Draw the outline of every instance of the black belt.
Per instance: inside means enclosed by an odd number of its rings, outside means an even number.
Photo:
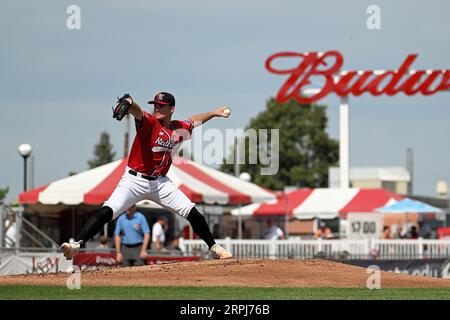
[[[147,175],[140,173],[139,174],[139,175],[138,174],[138,172],[134,170],[130,169],[128,172],[133,175],[135,176],[140,176],[141,177],[148,180],[152,181],[157,179],[159,176],[156,177]]]
[[[132,244],[126,244],[122,243],[122,245],[128,248],[133,248],[137,247],[142,246],[142,243]]]

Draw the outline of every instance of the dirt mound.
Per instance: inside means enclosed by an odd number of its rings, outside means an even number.
[[[321,260],[279,260],[234,259],[230,260],[212,260],[184,262],[128,268],[113,268],[94,271],[82,271],[81,276],[81,286],[228,286],[251,287],[366,287],[368,276],[366,269],[336,262]],[[418,276],[401,275],[388,272],[381,272],[381,284],[383,288],[395,287],[450,288],[450,279],[441,279]],[[68,274],[64,273],[53,274],[4,276],[0,277],[0,285],[47,285],[66,286]]]

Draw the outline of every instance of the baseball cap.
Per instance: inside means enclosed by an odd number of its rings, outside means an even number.
[[[175,106],[175,99],[173,95],[167,92],[160,92],[155,95],[154,100],[148,101],[149,104],[153,104],[158,103],[164,105]]]

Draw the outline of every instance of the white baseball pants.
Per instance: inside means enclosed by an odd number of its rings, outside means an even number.
[[[127,166],[125,172],[113,193],[103,205],[110,207],[113,211],[113,219],[125,211],[138,202],[144,200],[150,200],[160,205],[164,208],[173,211],[186,219],[191,210],[195,205],[183,192],[176,187],[168,177],[162,176],[152,181],[133,175],[127,172],[131,169]]]

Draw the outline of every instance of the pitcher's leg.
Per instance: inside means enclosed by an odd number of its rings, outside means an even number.
[[[92,238],[98,233],[102,230],[103,226],[111,220],[113,216],[113,210],[108,206],[104,206],[94,214],[94,215],[90,217],[86,223],[82,228],[78,236],[77,236],[76,240],[82,247]]]
[[[165,208],[176,213],[182,217],[186,220],[192,208],[195,207],[195,203],[191,202],[189,198],[171,182],[168,178],[165,177],[158,181],[157,187],[148,194],[148,198],[153,201],[159,204]]]
[[[210,249],[213,245],[217,244],[216,243],[207,223],[203,215],[194,207],[193,207],[187,217],[187,219],[190,223],[192,227],[194,232],[200,236],[205,242],[208,246]]]
[[[156,191],[152,192],[149,199],[187,219],[190,223],[195,233],[196,233],[203,239],[210,249],[215,258],[231,258],[232,255],[216,243],[207,223],[204,217],[195,207],[195,203],[191,202],[187,196],[180,190],[166,177],[159,185]]]
[[[141,200],[137,193],[133,191],[133,184],[124,182],[121,181],[108,200],[104,204],[101,209],[96,212],[87,222],[83,227],[80,233],[76,239],[76,241],[81,241],[80,244],[83,245],[102,230],[103,226],[112,219],[116,217],[137,202]]]
[[[116,188],[107,201],[103,205],[111,208],[113,212],[113,216],[112,219],[115,219],[121,214],[130,208],[131,206],[144,199],[148,191],[149,187],[146,180],[133,176],[127,173],[125,173],[120,182]]]
[[[77,237],[75,243],[62,243],[61,248],[65,257],[69,260],[73,258],[79,250],[81,246],[83,246],[93,237],[102,230],[103,226],[112,219],[116,217],[137,202],[144,199],[146,192],[145,185],[140,179],[133,179],[133,176],[129,175],[129,177],[126,172],[110,197],[101,208],[92,216],[88,220]]]
[[[77,236],[76,241],[71,243],[65,242],[61,245],[61,249],[63,253],[67,260],[71,260],[79,251],[80,247],[84,247],[88,240],[97,234],[108,221],[110,221],[113,215],[113,212],[111,208],[104,205],[103,207],[92,216],[91,216],[87,222],[83,227],[79,235]]]
[[[205,242],[208,246],[212,254],[215,259],[225,259],[232,258],[232,254],[223,248],[223,247],[216,243],[207,223],[203,215],[194,207],[193,207],[190,212],[187,218],[191,225],[195,233],[197,233]]]

